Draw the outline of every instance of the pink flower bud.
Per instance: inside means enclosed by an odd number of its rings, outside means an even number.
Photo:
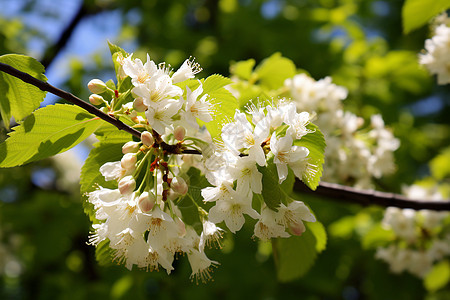
[[[120,180],[118,184],[118,187],[121,194],[124,195],[131,194],[134,190],[136,186],[136,183],[133,177],[134,176],[126,176]]]
[[[143,131],[141,135],[141,140],[143,143],[145,145],[150,147],[151,146],[154,144],[154,139],[151,133],[147,131]]]
[[[139,142],[130,141],[126,143],[122,146],[122,153],[124,154],[131,153],[135,153],[139,150],[140,146],[141,143]]]
[[[186,133],[186,129],[184,127],[180,126],[179,126],[177,127],[176,127],[174,131],[174,135],[175,139],[178,139],[176,140],[180,141],[184,140]]]
[[[143,103],[143,98],[139,97],[133,101],[133,105],[134,109],[138,112],[145,112],[143,111],[147,110],[147,106]]]
[[[135,163],[136,165],[137,158],[136,154],[132,153],[126,153],[121,160],[121,167],[124,169],[129,170],[135,168]]]
[[[90,103],[94,105],[99,105],[105,102],[104,98],[101,96],[97,94],[91,94],[89,98]]]
[[[105,83],[99,79],[92,79],[88,84],[88,89],[94,94],[98,94],[102,93],[106,91],[107,87]]]
[[[144,192],[139,196],[138,201],[139,208],[140,208],[142,212],[146,213],[151,211],[153,208],[156,201],[156,198],[154,194],[152,193]]]
[[[181,177],[174,177],[171,183],[171,187],[174,192],[179,194],[181,195],[185,195],[188,191],[188,186],[184,179]]]
[[[292,222],[288,224],[289,231],[292,235],[301,236],[303,232],[305,232],[306,229],[303,223],[303,222],[299,221],[301,222]]]

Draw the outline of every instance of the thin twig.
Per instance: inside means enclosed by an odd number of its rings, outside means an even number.
[[[366,190],[358,189],[333,183],[321,182],[318,188],[314,191],[310,190],[305,184],[298,180],[296,180],[294,187],[295,191],[321,196],[338,201],[353,202],[364,206],[375,205],[386,207],[392,206],[402,208],[410,208],[416,210],[426,209],[440,211],[450,211],[450,201],[446,200],[441,201],[419,200],[411,199],[401,195],[392,193],[381,192],[373,190]]]

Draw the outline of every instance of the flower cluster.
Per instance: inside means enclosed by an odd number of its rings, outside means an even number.
[[[403,209],[390,207],[386,210],[382,224],[385,228],[392,231],[395,237],[392,243],[385,247],[381,247],[377,249],[376,257],[388,263],[392,272],[397,273],[407,271],[419,277],[423,278],[431,269],[434,263],[450,255],[450,235],[445,227],[445,220],[450,217],[450,213],[425,210],[416,211],[411,209]],[[404,190],[407,196],[412,199],[427,199],[436,201],[443,200],[441,193],[435,188],[425,188],[418,185],[412,185]]]
[[[96,222],[89,240],[92,245],[108,244],[116,261],[125,264],[128,269],[135,267],[150,270],[164,268],[169,274],[173,269],[172,264],[175,256],[181,253],[186,254],[192,269],[192,277],[204,281],[210,278],[210,269],[218,263],[209,259],[205,253],[205,246],[219,245],[223,230],[217,226],[223,222],[233,234],[242,228],[245,221],[244,213],[255,219],[254,236],[264,240],[302,234],[306,229],[303,221],[315,222],[315,217],[303,202],[293,200],[286,194],[275,207],[268,207],[263,196],[263,169],[269,165],[273,166],[278,177],[274,184],[283,183],[293,172],[298,178],[319,176],[317,166],[311,163],[309,158],[310,150],[298,144],[305,135],[316,132],[309,128],[310,116],[308,112],[297,113],[294,103],[282,100],[272,106],[251,106],[246,113],[236,110],[233,121],[222,126],[221,133],[214,142],[205,126],[198,126],[213,121],[215,108],[209,94],[203,91],[204,81],[194,79],[195,74],[201,70],[198,64],[188,59],[175,73],[164,64],[156,64],[147,56],[146,63],[120,52],[115,58],[119,84],[117,88],[95,79],[88,83],[91,93],[90,101],[111,115],[124,119],[141,132],[140,140],[126,142],[122,148],[123,155],[120,161],[106,162],[98,169],[106,182],[113,182],[108,187],[100,186],[88,193],[88,202],[93,205]],[[198,168],[212,186],[202,187],[201,198],[192,196],[188,185],[190,168]],[[187,222],[184,213],[180,209],[180,204],[188,201],[195,208],[197,223]],[[207,211],[207,202],[216,204]],[[203,156],[193,159],[193,152]]]
[[[450,21],[447,15],[438,16],[438,23],[440,23],[434,30],[434,35],[432,38],[425,41],[425,53],[419,55],[419,63],[425,66],[431,74],[436,74],[438,84],[443,85],[450,83],[450,53],[449,49],[450,41]]]
[[[305,127],[310,123],[308,112],[297,114],[294,103],[281,100],[278,105],[262,107],[250,106],[247,114],[237,111],[234,116],[234,121],[224,125],[222,129],[221,138],[222,142],[217,144],[214,152],[205,159],[204,165],[206,177],[213,187],[204,188],[201,192],[205,202],[215,202],[209,213],[209,218],[212,222],[217,223],[224,221],[231,232],[235,232],[241,229],[245,221],[244,213],[259,221],[255,224],[254,235],[263,240],[278,237],[288,237],[287,228],[291,234],[300,235],[306,230],[302,221],[315,222],[315,218],[303,202],[290,200],[276,211],[267,207],[263,202],[260,214],[251,206],[255,195],[261,195],[263,187],[262,182],[263,174],[257,169],[267,165],[267,161],[272,159],[276,167],[280,185],[287,178],[289,167],[300,180],[306,172],[314,172],[314,167],[308,163],[309,150],[305,147],[294,145],[294,141],[311,132]]]
[[[362,128],[365,120],[348,111],[344,111],[342,102],[347,96],[347,90],[332,83],[329,77],[316,81],[304,74],[299,74],[286,80],[284,84],[288,90],[299,111],[305,111],[317,114],[316,124],[320,127],[327,140],[326,159],[326,164],[322,179],[326,181],[352,185],[361,188],[371,188],[372,177],[379,178],[386,174],[392,173],[395,169],[393,153],[399,146],[399,142],[390,131],[385,128],[383,118],[379,115],[372,115],[370,128]]]

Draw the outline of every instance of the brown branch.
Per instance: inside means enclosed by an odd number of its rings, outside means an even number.
[[[41,60],[42,65],[47,69],[61,50],[64,48],[72,35],[75,29],[84,17],[89,14],[86,8],[83,0],[77,12],[74,16],[71,21],[62,32],[57,41],[53,46],[47,48]]]
[[[86,102],[70,93],[57,88],[26,73],[18,70],[9,65],[0,62],[0,70],[22,80],[23,81],[37,87],[43,91],[49,92],[66,100],[76,105],[81,107],[90,113],[96,116],[105,121],[110,123],[115,126],[120,130],[123,130],[127,132],[140,139],[141,133],[137,130],[127,125],[115,118],[109,115],[104,113],[91,104]]]
[[[402,208],[411,208],[416,210],[425,209],[444,211],[450,211],[450,201],[435,201],[415,200],[407,198],[401,195],[370,190],[362,190],[336,184],[321,182],[316,191],[311,190],[297,179],[294,188],[295,191],[311,194],[318,196],[322,196],[339,201],[343,201],[357,203],[365,206],[370,205],[377,205],[385,207],[392,206]],[[0,63],[0,71],[7,73],[37,87],[43,91],[47,91],[83,108],[94,115],[115,126],[120,130],[123,130],[140,139],[141,132],[127,125],[115,118],[109,115],[104,113],[92,105],[71,94],[35,78],[28,74],[20,71],[4,63]],[[178,154],[201,154],[201,152],[194,150],[177,148]],[[159,146],[166,151],[177,145],[169,145],[160,140]]]
[[[305,184],[298,180],[296,180],[294,190],[300,192],[310,194],[317,196],[321,196],[338,201],[342,201],[356,203],[364,206],[375,205],[386,207],[392,206],[402,208],[410,208],[416,210],[427,209],[441,211],[450,211],[450,201],[446,200],[442,201],[414,200],[398,194],[375,191],[376,190],[363,190],[337,184],[321,182],[318,188],[314,191],[310,190]]]

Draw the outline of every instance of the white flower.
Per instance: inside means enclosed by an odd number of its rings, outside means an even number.
[[[212,115],[212,110],[213,108],[211,103],[207,99],[208,95],[206,94],[199,99],[197,98],[204,92],[201,84],[196,90],[192,91],[186,86],[186,103],[185,112],[183,116],[188,124],[195,129],[198,130],[199,126],[197,122],[197,118],[205,122],[209,122],[213,120]]]
[[[146,83],[151,78],[158,73],[158,68],[154,62],[150,58],[147,53],[147,61],[144,65],[140,59],[136,59],[132,60],[131,55],[124,59],[122,67],[125,74],[131,78],[133,86],[138,86]]]
[[[172,79],[173,83],[176,83],[184,81],[188,79],[194,78],[196,74],[202,71],[202,69],[198,63],[194,62],[194,59],[186,59],[180,68],[172,75]]]
[[[205,244],[206,245],[210,246],[211,244],[215,244],[219,246],[220,248],[220,240],[222,236],[223,229],[222,229],[218,227],[213,223],[207,220],[202,223],[203,229],[203,230],[200,236],[200,239],[198,247],[200,252],[204,251]]]
[[[241,188],[245,191],[251,191],[258,194],[261,194],[262,188],[262,174],[258,170],[256,164],[254,160],[247,156],[248,157],[240,157],[234,167],[230,171],[233,177],[237,179],[237,185],[241,190]]]
[[[278,213],[276,215],[276,221],[281,224],[285,227],[290,229],[291,233],[295,235],[301,235],[305,231],[305,227],[302,221],[312,222],[316,222],[316,218],[314,216],[303,202],[299,201],[293,201],[286,206],[283,204],[280,205]]]
[[[165,133],[165,128],[172,126],[173,122],[172,117],[177,114],[183,103],[177,100],[171,99],[165,101],[165,105],[160,107],[161,106],[155,107],[157,108],[150,107],[145,113],[149,123],[155,131],[156,131],[161,135]]]
[[[268,138],[269,134],[269,125],[266,119],[263,119],[256,124],[254,130],[252,127],[245,114],[238,111],[236,111],[234,118],[235,122],[230,123],[223,126],[221,137],[226,147],[236,155],[239,155],[241,150],[248,149],[248,154],[250,158],[257,162],[260,166],[264,166],[266,163],[264,151],[261,146],[262,142]]]
[[[449,52],[450,36],[450,27],[447,27],[446,24],[442,24],[435,28],[435,34],[432,38],[425,41],[425,48],[428,53],[419,55],[419,63],[424,65],[432,74],[437,74],[438,84],[443,85],[450,83],[450,56]]]
[[[190,277],[193,281],[194,277],[197,283],[200,278],[203,283],[211,279],[211,267],[217,265],[218,262],[210,260],[204,253],[194,249],[192,249],[188,254],[188,260],[191,266],[192,272]]]
[[[282,224],[278,223],[276,220],[281,218],[277,218],[277,214],[279,213],[267,207],[264,207],[261,212],[261,217],[255,225],[254,232],[254,236],[255,236],[264,241],[268,240],[272,238],[281,237],[286,238],[290,236],[286,231],[286,227]]]
[[[255,219],[259,219],[259,215],[251,206],[251,199],[252,198],[248,199],[248,195],[241,196],[235,191],[232,192],[232,197],[224,199],[217,201],[215,206],[210,209],[209,214],[209,220],[214,223],[219,223],[224,221],[226,225],[232,233],[240,230],[245,222],[244,213]]]
[[[167,100],[176,98],[181,96],[183,92],[180,87],[173,85],[171,80],[168,75],[161,76],[149,79],[145,84],[140,85],[133,88],[132,92],[136,95],[143,98],[143,103],[149,107],[155,109],[162,108],[167,105]]]
[[[294,165],[298,164],[302,160],[306,158],[309,154],[309,150],[307,148],[298,146],[292,146],[293,138],[289,135],[285,136],[277,139],[276,132],[274,132],[270,140],[270,146],[271,150],[274,155],[274,162],[276,165],[279,178],[279,183],[281,183],[287,178],[288,172],[288,164],[296,166]]]

